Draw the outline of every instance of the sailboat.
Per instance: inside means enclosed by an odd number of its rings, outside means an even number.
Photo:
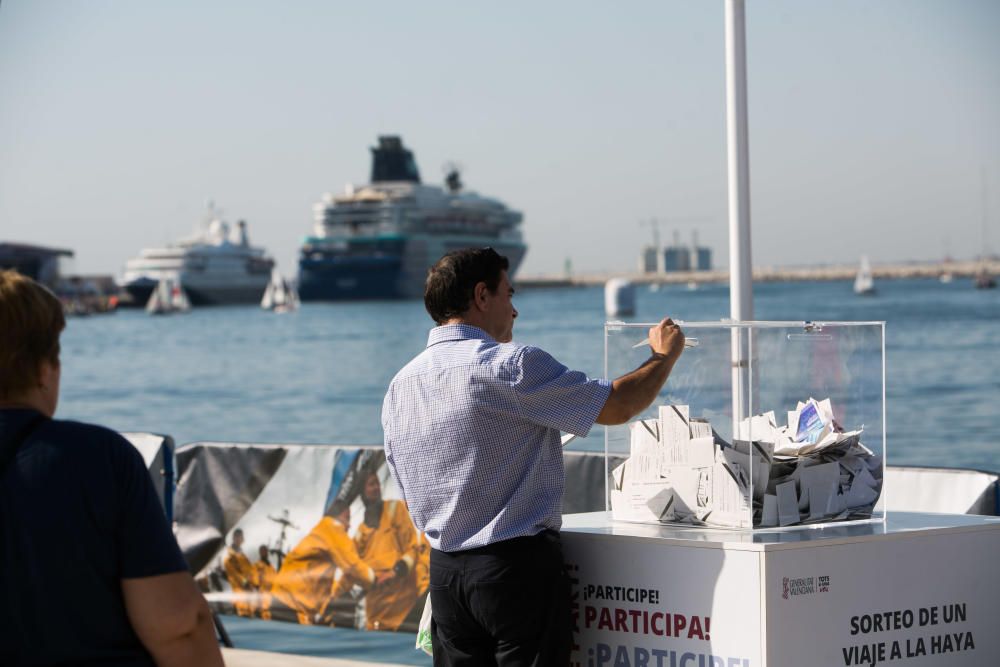
[[[870,265],[867,256],[862,256],[861,259],[859,269],[856,276],[853,288],[855,293],[861,295],[872,295],[876,292]]]
[[[265,291],[260,304],[262,308],[276,312],[288,312],[293,311],[298,308],[299,300],[297,292],[291,287],[286,279],[275,269],[273,269],[270,281]]]
[[[987,179],[985,166],[982,170],[982,235],[981,246],[980,265],[974,277],[973,282],[975,288],[980,289],[991,289],[997,287],[997,282],[990,272],[987,248],[988,206]]]
[[[146,305],[146,311],[150,314],[166,314],[178,312],[187,312],[191,307],[187,296],[179,282],[173,278],[166,277],[159,280]]]
[[[996,279],[990,274],[984,261],[982,266],[974,277],[974,286],[978,289],[991,289],[997,287]]]

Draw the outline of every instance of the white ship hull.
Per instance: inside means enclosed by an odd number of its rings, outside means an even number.
[[[157,283],[165,279],[172,280],[182,287],[192,305],[214,305],[259,303],[267,286],[274,263],[261,249],[250,246],[246,238],[245,225],[241,223],[238,234],[231,240],[226,224],[214,220],[212,225],[198,236],[164,248],[144,249],[140,256],[127,262],[119,285],[130,295],[134,305],[145,305]]]

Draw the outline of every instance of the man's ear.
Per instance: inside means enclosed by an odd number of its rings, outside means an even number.
[[[37,378],[37,387],[45,389],[48,385],[52,376],[54,367],[52,363],[44,359],[38,363]]]
[[[489,291],[485,282],[481,281],[474,286],[473,303],[477,309],[482,310],[485,308]]]

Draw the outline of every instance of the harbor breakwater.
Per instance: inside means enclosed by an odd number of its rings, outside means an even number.
[[[547,275],[543,274],[518,276],[516,283],[518,288],[580,287],[602,285],[611,278],[624,278],[636,284],[653,284],[724,283],[729,281],[728,269],[707,271],[690,271],[651,273],[601,272],[568,275]],[[1000,275],[1000,260],[992,259],[984,263],[977,261],[954,261],[944,262],[881,264],[871,266],[874,280],[939,278],[947,274],[956,279],[972,279],[984,266],[991,275]],[[843,281],[855,279],[859,266],[852,264],[793,267],[754,267],[753,272],[753,282]]]

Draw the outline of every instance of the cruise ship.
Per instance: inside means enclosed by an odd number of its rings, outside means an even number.
[[[209,221],[195,235],[164,247],[143,249],[138,257],[128,260],[119,284],[130,296],[136,306],[146,305],[154,288],[162,278],[178,281],[193,306],[250,303],[259,303],[269,282],[274,262],[262,248],[251,246],[248,239],[246,223],[241,219],[233,230],[210,209]]]
[[[373,156],[370,183],[362,186],[348,186],[342,196],[327,194],[314,206],[315,232],[304,240],[300,255],[298,287],[301,301],[326,301],[372,299],[400,299],[421,297],[428,268],[446,252],[460,248],[490,246],[510,260],[509,274],[513,277],[526,252],[521,231],[522,214],[509,208],[498,200],[463,191],[458,169],[448,171],[445,187],[422,184],[414,156],[397,136],[381,136],[372,151]]]

